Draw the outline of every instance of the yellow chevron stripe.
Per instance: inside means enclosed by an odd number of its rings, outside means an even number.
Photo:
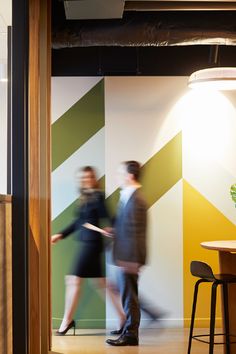
[[[200,243],[205,241],[222,240],[226,239],[228,240],[236,238],[236,226],[232,223],[217,209],[208,201],[194,188],[190,184],[184,180],[183,183],[183,242],[184,248],[183,252],[184,256],[183,264],[184,288],[184,310],[185,326],[188,327],[190,323],[191,310],[194,285],[196,281],[196,278],[192,277],[189,270],[191,260],[200,260],[210,264],[216,274],[218,271],[218,255],[216,251],[211,251],[204,249],[200,246]],[[198,308],[196,316],[196,326],[207,328],[209,324],[210,294],[210,285],[205,283],[199,293]],[[218,300],[217,309],[217,318],[221,319],[220,304]],[[216,324],[221,325],[220,320]]]

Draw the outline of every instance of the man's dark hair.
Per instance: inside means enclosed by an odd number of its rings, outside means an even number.
[[[125,161],[124,164],[126,166],[127,170],[128,173],[133,175],[135,180],[138,181],[139,181],[140,176],[141,172],[141,164],[139,162],[131,160],[132,161]]]

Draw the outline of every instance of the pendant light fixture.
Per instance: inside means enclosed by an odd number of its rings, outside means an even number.
[[[236,67],[220,67],[218,64],[218,53],[219,49],[217,45],[211,48],[210,59],[210,63],[211,67],[205,69],[199,70],[191,74],[189,78],[188,85],[191,88],[209,88],[219,90],[236,90]]]

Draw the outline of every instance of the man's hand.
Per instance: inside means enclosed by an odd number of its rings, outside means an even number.
[[[122,268],[125,273],[134,274],[138,274],[140,270],[141,266],[139,263],[133,262],[121,261],[117,261],[117,265]]]
[[[103,235],[109,237],[114,237],[114,229],[110,227],[105,227],[103,230]]]

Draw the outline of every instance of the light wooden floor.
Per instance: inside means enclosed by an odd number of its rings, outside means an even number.
[[[140,329],[140,343],[139,347],[114,347],[110,346],[105,343],[106,338],[117,338],[111,336],[103,330],[76,330],[76,337],[69,335],[62,337],[53,336],[53,351],[65,354],[90,354],[94,353],[101,354],[174,354],[183,354],[187,353],[188,329]],[[190,354],[208,354],[208,345],[193,340],[192,353]],[[223,354],[223,347],[218,345],[215,348],[214,354]],[[199,329],[197,333],[207,333],[206,330]]]

